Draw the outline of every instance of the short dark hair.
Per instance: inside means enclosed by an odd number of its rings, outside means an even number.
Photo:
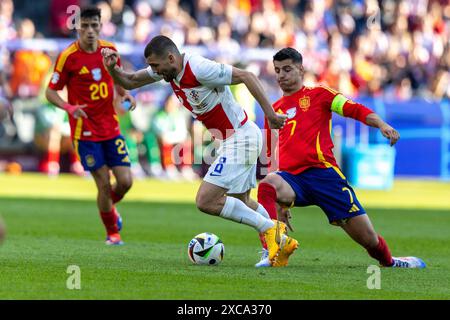
[[[169,52],[174,53],[179,55],[180,53],[177,47],[173,41],[169,38],[165,36],[159,35],[151,39],[151,40],[147,45],[145,49],[144,54],[145,58],[148,58],[149,56],[154,54],[158,56],[161,56]]]
[[[83,18],[89,18],[98,17],[100,20],[101,18],[101,9],[95,6],[86,6],[81,9],[80,17]]]
[[[303,62],[303,58],[301,54],[295,49],[290,47],[286,47],[277,52],[273,57],[274,62],[275,61],[282,61],[287,59],[291,59],[294,63],[298,63],[302,64]]]

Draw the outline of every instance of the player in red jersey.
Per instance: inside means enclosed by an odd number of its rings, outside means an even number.
[[[260,129],[249,119],[241,106],[237,104],[228,85],[244,83],[251,93],[261,105],[271,127],[278,128],[283,127],[286,117],[275,113],[266,96],[263,87],[253,73],[224,64],[218,63],[195,54],[181,53],[171,39],[164,36],[156,36],[147,45],[144,54],[149,67],[135,72],[127,72],[116,65],[118,53],[107,49],[103,51],[105,62],[115,81],[127,89],[132,89],[163,80],[170,83],[175,94],[183,105],[196,119],[200,120],[216,139],[221,142],[216,158],[209,168],[197,193],[196,204],[200,211],[250,226],[263,233],[268,247],[269,259],[274,259],[280,252],[280,240],[278,236],[285,232],[285,223],[271,221],[263,206],[250,199],[250,189],[256,186],[256,163],[262,147],[262,135]]]
[[[125,141],[120,132],[118,118],[115,112],[113,104],[115,90],[122,97],[122,101],[129,100],[133,109],[136,101],[122,88],[116,85],[104,66],[101,51],[104,47],[116,50],[113,44],[99,39],[99,35],[101,28],[101,11],[95,7],[87,7],[81,10],[78,33],[79,39],[67,47],[59,56],[56,62],[53,75],[46,91],[46,98],[56,106],[65,110],[69,113],[72,140],[76,151],[85,170],[90,171],[95,181],[98,191],[97,204],[100,215],[107,232],[106,245],[118,245],[123,244],[119,231],[122,225],[122,220],[114,204],[122,199],[132,185],[132,178],[129,159]],[[67,85],[68,101],[64,101],[58,93],[63,87]],[[117,181],[112,186],[110,182],[110,169]]]
[[[304,72],[301,53],[292,48],[284,48],[274,55],[273,61],[278,83],[283,92],[283,96],[273,104],[274,111],[287,115],[286,126],[278,131],[278,171],[269,174],[260,182],[258,190],[258,200],[266,209],[271,217],[277,217],[276,203],[284,207],[317,205],[325,212],[331,224],[339,226],[354,240],[366,249],[371,257],[375,258],[382,266],[393,267],[424,268],[425,264],[421,259],[414,257],[396,258],[392,256],[384,239],[376,233],[367,214],[359,202],[354,191],[339,168],[332,152],[333,144],[331,137],[331,120],[332,112],[358,120],[369,126],[377,128],[390,141],[391,147],[399,140],[399,133],[371,110],[364,106],[348,99],[341,94],[324,86],[310,87],[303,86],[303,76]],[[289,257],[298,246],[292,241],[283,247],[273,266],[286,266]],[[268,156],[273,148],[270,134],[267,134]],[[262,261],[260,266],[268,266],[267,262]]]

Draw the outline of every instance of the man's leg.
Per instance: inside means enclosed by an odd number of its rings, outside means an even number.
[[[275,173],[271,173],[264,178],[259,184],[258,189],[258,201],[267,211],[271,219],[277,219],[277,209],[276,204],[278,203],[284,205],[291,206],[294,202],[296,198],[296,194],[290,184],[284,180],[281,176]]]
[[[295,193],[290,186],[283,178],[276,174],[269,174],[261,181],[258,187],[258,205],[261,205],[266,211],[271,219],[278,220],[277,213],[277,202],[285,203],[287,202],[290,204],[295,201]],[[263,247],[265,246],[261,240]]]
[[[346,223],[341,223],[339,224],[346,232],[350,237],[365,248],[371,257],[379,261],[380,265],[387,267],[414,268],[423,268],[427,265],[422,260],[416,257],[401,257],[397,258],[392,256],[387,244],[383,238],[376,233],[367,214],[363,214],[349,219]]]
[[[258,231],[263,232],[274,225],[271,220],[264,217],[249,207],[237,197],[233,197],[225,196],[228,190],[226,189],[210,183],[206,181],[203,181],[198,191],[196,199],[196,204],[199,210],[205,213],[217,216],[240,223],[246,224],[253,227]]]
[[[97,197],[97,205],[99,210],[100,216],[105,227],[107,234],[107,244],[122,244],[122,242],[119,233],[118,219],[118,215],[114,206],[113,202],[111,198],[111,190],[112,190],[110,182],[109,168],[105,165],[100,168],[96,170],[91,172],[97,187],[98,192]]]
[[[385,241],[381,236],[376,233],[370,220],[366,213],[352,218],[348,219],[346,223],[338,223],[351,238],[366,249],[370,256],[379,261],[380,264],[384,266],[391,266],[393,263],[392,257],[389,249]]]
[[[275,240],[275,236],[277,231],[277,226],[273,221],[264,217],[249,207],[243,202],[236,197],[226,196],[227,189],[218,186],[205,181],[203,181],[197,194],[196,201],[197,206],[200,211],[213,215],[219,216],[223,218],[248,225],[254,228],[259,232],[263,232],[269,249],[269,258],[270,260],[274,259],[279,252],[280,247]]]
[[[258,187],[258,201],[267,211],[271,219],[278,220],[277,209],[277,203],[280,204],[290,206],[295,202],[296,194],[290,184],[277,174],[273,173],[266,176],[260,183]],[[285,223],[278,221],[277,223],[280,227],[280,231],[281,235],[277,241],[279,242],[281,248],[280,253],[275,261],[272,261],[272,266],[287,266],[289,257],[298,247],[298,241],[286,235],[286,227]],[[268,266],[265,260],[264,258],[255,266]]]
[[[133,175],[130,167],[126,166],[116,166],[111,168],[116,181],[111,188],[111,198],[114,204],[115,204],[122,200],[124,196],[130,189],[132,185],[133,181]],[[122,218],[116,207],[114,209],[118,218],[117,219],[117,224],[120,232],[122,228],[122,222],[123,224]]]
[[[130,158],[124,136],[119,135],[113,139],[106,141],[103,145],[104,154],[105,158],[105,162],[112,171],[116,181],[112,187],[111,186],[110,196],[114,204],[121,200],[131,187],[132,183],[132,173],[130,167]]]
[[[115,166],[111,168],[116,181],[112,186],[110,194],[111,194],[111,198],[114,204],[120,201],[124,196],[131,188],[133,182],[132,175],[130,167],[126,166]]]
[[[228,194],[228,196],[231,196],[239,199],[243,202],[250,208],[258,213],[264,217],[268,219],[270,219],[270,217],[266,209],[260,204],[252,199],[251,200],[250,194],[251,190],[249,190],[245,193],[241,194]],[[263,255],[263,259],[267,258],[268,254],[267,248],[267,244],[265,240],[265,236],[264,233],[260,232],[259,234],[259,238],[263,249],[262,253]]]

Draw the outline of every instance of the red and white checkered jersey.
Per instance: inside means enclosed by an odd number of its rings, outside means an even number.
[[[233,134],[235,130],[241,127],[248,119],[247,115],[243,109],[235,100],[229,87],[232,80],[232,66],[216,62],[194,54],[184,54],[183,59],[183,68],[176,78],[170,82],[174,92],[180,101],[192,114],[197,119],[201,121],[211,132],[216,139],[222,140]],[[149,74],[153,79],[158,81],[164,78],[153,71],[149,66],[147,70]]]

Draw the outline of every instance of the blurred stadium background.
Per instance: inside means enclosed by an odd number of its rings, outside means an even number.
[[[263,81],[271,100],[275,101],[280,94],[275,81],[271,58],[275,50],[291,45],[303,53],[306,69],[305,84],[323,83],[371,107],[401,132],[401,139],[395,150],[386,148],[384,139],[374,131],[336,116],[333,124],[336,149],[340,162],[349,178],[358,187],[390,188],[393,176],[424,177],[448,180],[450,176],[450,72],[450,56],[449,33],[450,6],[447,0],[380,1],[370,0],[349,1],[254,0],[139,0],[86,1],[78,0],[49,1],[1,0],[0,13],[0,171],[38,171],[51,175],[71,171],[80,173],[72,154],[67,129],[63,124],[64,113],[55,110],[42,95],[57,54],[75,38],[74,32],[67,29],[67,8],[71,5],[96,4],[101,7],[103,25],[101,37],[114,42],[122,56],[125,68],[144,68],[143,48],[151,37],[158,34],[168,35],[185,50],[196,51],[208,57],[250,69]],[[191,170],[176,170],[171,162],[172,145],[189,143],[202,130],[178,104],[167,84],[159,84],[133,91],[138,103],[137,111],[129,114],[121,111],[121,123],[132,157],[135,177],[153,176],[168,179],[193,178]],[[263,126],[263,113],[243,85],[232,88],[236,97],[257,124]],[[202,166],[194,166],[195,173],[202,175]],[[14,110],[13,117],[8,117],[8,110]]]
[[[19,207],[24,199],[47,198],[51,199],[88,200],[92,211],[86,216],[73,208],[73,215],[81,214],[83,221],[94,220],[95,186],[82,172],[73,153],[64,120],[65,114],[47,103],[43,94],[57,54],[75,39],[75,33],[66,27],[68,14],[66,9],[71,5],[97,4],[102,10],[102,38],[116,43],[125,68],[136,69],[144,67],[143,49],[148,41],[157,34],[169,35],[183,50],[197,52],[207,57],[249,69],[259,76],[272,102],[280,96],[272,66],[272,55],[281,47],[292,46],[299,50],[304,58],[306,85],[325,84],[372,108],[400,132],[401,138],[394,148],[390,148],[384,138],[374,130],[340,117],[333,117],[333,137],[338,160],[365,207],[392,209],[379,215],[378,222],[393,236],[387,222],[382,223],[387,212],[394,220],[395,208],[418,209],[406,232],[420,229],[426,222],[420,212],[438,209],[434,223],[444,229],[450,227],[450,104],[450,4],[448,0],[413,0],[409,1],[373,0],[123,0],[97,1],[69,0],[0,0],[0,199],[9,234],[26,237],[40,229],[22,229],[27,220],[21,215],[24,210],[35,210],[39,202],[31,202],[29,207]],[[188,163],[173,164],[172,149],[178,145],[187,145],[196,156],[210,140],[195,145],[196,137],[204,134],[202,127],[183,110],[173,96],[169,85],[162,83],[132,91],[137,101],[137,109],[130,113],[117,109],[133,163],[132,168],[136,181],[123,205],[138,206],[139,201],[164,204],[176,202],[192,204],[199,178],[205,173],[205,164]],[[263,126],[263,112],[244,86],[233,86],[233,94],[258,126]],[[195,231],[188,231],[184,241],[212,225],[219,229],[221,224],[202,216]],[[10,259],[10,276],[14,271],[15,247],[4,251]],[[448,233],[437,235],[436,243],[449,244]],[[401,218],[393,228],[403,228]],[[195,208],[189,207],[193,215],[197,215]],[[417,237],[427,237],[417,231]],[[360,261],[367,261],[363,253]]]

